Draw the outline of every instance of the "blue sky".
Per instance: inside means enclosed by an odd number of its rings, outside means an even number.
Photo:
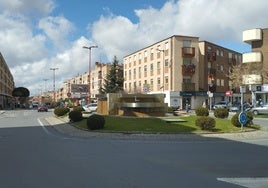
[[[24,86],[30,89],[31,94],[37,94],[44,90],[44,79],[48,79],[47,89],[52,89],[52,73],[49,69],[55,67],[59,68],[56,72],[56,88],[62,87],[64,81],[88,70],[88,52],[81,46],[96,45],[100,46],[92,52],[92,62],[99,61],[104,63],[111,62],[114,56],[118,57],[120,61],[127,55],[146,46],[173,35],[180,35],[195,36],[202,40],[208,41],[242,53],[250,51],[250,46],[242,42],[242,34],[244,30],[256,28],[267,28],[268,6],[267,0],[182,0],[88,0],[73,0],[69,1],[63,0],[40,0],[36,1],[28,0],[0,0],[0,7],[0,51],[4,57],[14,77],[16,87]]]

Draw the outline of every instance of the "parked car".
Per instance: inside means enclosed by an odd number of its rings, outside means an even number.
[[[37,109],[38,109],[38,112],[48,112],[48,108],[46,104],[43,104],[39,105]]]
[[[91,104],[84,105],[83,108],[85,111],[90,112],[96,112],[97,110],[97,106],[98,108],[97,103],[89,103]]]
[[[234,103],[229,106],[229,111],[232,112],[237,112],[241,110],[241,103],[237,102]]]
[[[254,115],[263,114],[268,114],[268,104],[264,104],[263,106],[255,107],[252,108],[251,111]]]
[[[229,105],[227,101],[221,101],[217,103],[213,106],[213,109],[222,108],[227,108],[228,110],[229,106]]]

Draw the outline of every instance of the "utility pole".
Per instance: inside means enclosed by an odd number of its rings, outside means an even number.
[[[56,102],[55,91],[55,71],[59,69],[60,68],[51,68],[49,69],[53,71],[53,93],[54,97],[53,101]]]
[[[89,50],[89,58],[88,73],[88,98],[89,96],[88,104],[91,103],[91,84],[90,86],[91,82],[91,49],[94,48],[98,48],[98,46],[96,45],[92,46],[88,46],[90,47],[86,46],[84,46],[82,47]]]

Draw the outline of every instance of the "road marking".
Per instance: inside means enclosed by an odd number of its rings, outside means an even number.
[[[46,129],[44,125],[39,118],[37,120],[38,122],[46,133],[49,135],[54,136],[53,134]]]
[[[249,188],[267,188],[268,182],[268,177],[250,177],[246,178],[217,178],[218,181],[221,181],[230,183],[242,186]]]

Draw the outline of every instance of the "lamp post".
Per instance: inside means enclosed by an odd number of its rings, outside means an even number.
[[[90,98],[91,96],[91,92],[90,94],[91,90],[91,84],[90,86],[91,79],[90,74],[91,76],[91,49],[94,48],[98,48],[98,46],[96,45],[92,45],[94,46],[84,46],[82,47],[89,50],[89,58],[88,73],[88,96],[89,98],[88,103],[92,102],[91,101]]]
[[[54,100],[53,98],[54,102],[56,101],[55,98],[56,98],[55,95],[55,71],[59,69],[60,68],[51,68],[49,69],[53,71],[53,90]]]
[[[46,81],[48,81],[48,79],[43,79],[44,83],[44,90],[46,93]]]
[[[165,79],[164,74],[165,68],[164,55],[165,50],[157,49],[159,52],[162,52],[163,64],[162,77],[162,83],[163,83],[162,87],[159,88],[162,88],[163,94],[164,92],[164,83]]]

